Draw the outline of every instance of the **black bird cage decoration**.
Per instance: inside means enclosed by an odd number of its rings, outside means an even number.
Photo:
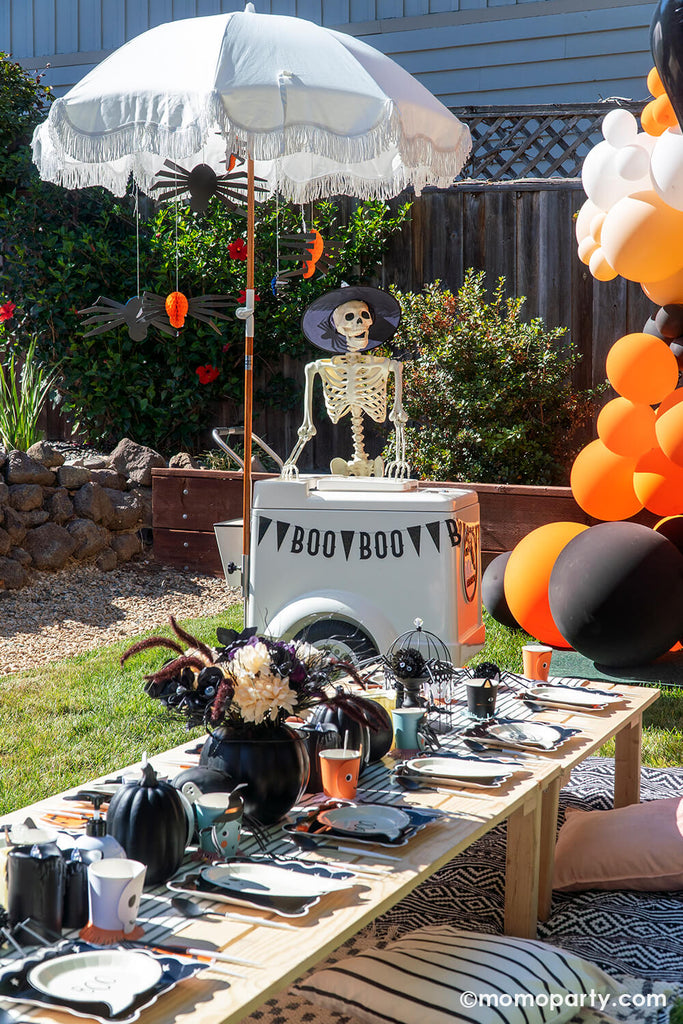
[[[443,718],[450,715],[453,688],[458,680],[458,671],[451,662],[447,646],[437,635],[423,628],[423,621],[417,617],[414,621],[414,628],[400,635],[390,646],[383,658],[385,678],[388,685],[393,685],[396,690],[396,707],[422,707],[437,716],[434,724],[441,723],[450,726]]]

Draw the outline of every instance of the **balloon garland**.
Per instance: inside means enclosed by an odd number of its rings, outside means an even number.
[[[500,565],[492,564],[484,575],[481,592],[489,594],[489,612],[502,621],[514,620],[538,639],[561,647],[569,644],[604,667],[638,666],[678,647],[683,629],[683,389],[678,387],[683,356],[683,117],[683,9],[672,0],[659,0],[651,27],[651,46],[655,64],[646,81],[652,98],[645,106],[639,123],[628,110],[611,110],[602,122],[603,139],[586,155],[581,180],[587,197],[576,218],[577,254],[596,280],[605,282],[620,277],[639,283],[658,309],[640,331],[617,338],[606,358],[606,374],[618,396],[604,406],[597,419],[597,437],[578,454],[572,467],[570,482],[575,501],[587,515],[605,522],[591,528],[571,523],[551,523],[526,535]],[[625,521],[644,508],[662,518],[654,529]]]

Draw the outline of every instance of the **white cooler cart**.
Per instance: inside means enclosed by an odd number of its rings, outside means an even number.
[[[396,637],[412,628],[416,617],[445,642],[453,664],[461,665],[481,648],[485,636],[481,618],[481,565],[478,497],[475,492],[437,484],[420,489],[416,481],[310,475],[289,482],[277,479],[255,482],[252,510],[250,568],[244,620],[266,634],[287,638],[302,637],[313,643],[322,641],[343,656],[350,652],[361,657],[385,652]],[[241,520],[216,524],[215,531],[226,576],[241,559]]]

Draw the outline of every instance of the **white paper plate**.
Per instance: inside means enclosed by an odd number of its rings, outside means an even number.
[[[525,691],[528,696],[534,700],[554,706],[575,707],[590,710],[601,710],[609,705],[623,702],[624,698],[621,694],[610,694],[581,687],[575,687],[559,685],[550,685],[548,686],[534,686]]]
[[[483,783],[489,780],[497,779],[501,776],[509,777],[512,773],[502,764],[486,764],[479,761],[470,761],[437,756],[432,757],[409,760],[407,766],[411,772],[432,777],[439,777],[443,779],[470,780]]]
[[[508,722],[489,725],[486,730],[490,737],[503,743],[512,743],[520,745],[537,747],[542,749],[551,750],[562,740],[562,732],[553,726],[538,723],[526,722]]]
[[[204,880],[229,892],[241,894],[245,896],[306,899],[323,895],[327,893],[353,887],[358,881],[354,878],[338,878],[291,870],[282,866],[263,863],[235,862],[202,867],[199,874]]]
[[[119,1014],[133,1004],[140,994],[154,987],[162,977],[163,970],[158,960],[142,952],[117,950],[77,953],[52,959],[32,968],[27,977],[31,986],[45,995],[75,1004],[84,1003],[105,1003],[113,1015]]]
[[[396,840],[406,828],[410,826],[411,820],[408,814],[399,808],[388,805],[364,804],[359,806],[346,806],[320,811],[316,820],[338,832],[350,835],[386,837]]]

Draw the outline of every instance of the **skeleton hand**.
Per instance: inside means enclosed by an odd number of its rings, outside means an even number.
[[[298,479],[299,473],[297,466],[293,463],[287,461],[282,468],[280,476],[280,480],[290,481]]]
[[[403,479],[409,478],[411,470],[410,464],[408,462],[401,460],[396,460],[386,464],[384,468],[384,476]]]

